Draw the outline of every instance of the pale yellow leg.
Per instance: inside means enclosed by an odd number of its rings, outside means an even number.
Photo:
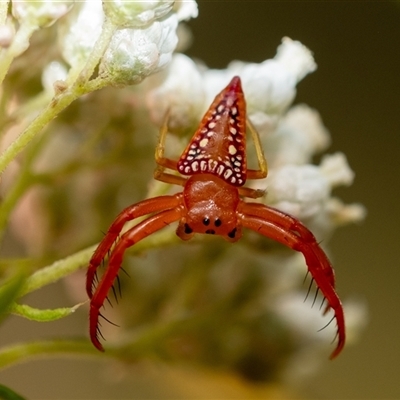
[[[247,174],[247,179],[262,179],[266,177],[268,173],[268,168],[259,135],[257,131],[248,118],[246,120],[247,126],[252,136],[253,142],[255,147],[259,168],[258,170],[248,169]],[[248,196],[251,197],[253,196]],[[259,197],[261,196],[256,196]]]
[[[259,189],[254,189],[246,187],[240,187],[239,189],[238,187],[239,194],[242,196],[252,198],[254,199],[262,197],[265,193],[265,190]]]
[[[168,127],[169,111],[167,111],[162,127],[160,129],[158,141],[156,148],[155,155],[155,159],[157,164],[165,168],[171,169],[177,171],[177,161],[164,157],[165,146],[166,136],[168,132]]]
[[[166,183],[179,185],[184,186],[187,179],[180,176],[171,174],[165,172],[165,169],[169,169],[177,171],[177,161],[164,157],[165,146],[166,136],[168,132],[168,128],[169,110],[166,114],[162,127],[160,129],[158,141],[156,148],[155,155],[155,159],[157,164],[158,164],[154,172],[154,177],[155,179]]]

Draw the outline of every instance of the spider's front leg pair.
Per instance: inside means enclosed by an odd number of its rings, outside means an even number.
[[[91,259],[87,275],[87,292],[91,300],[90,317],[90,334],[92,342],[100,350],[104,350],[98,339],[100,332],[98,326],[100,310],[116,278],[126,249],[172,222],[179,221],[177,235],[184,240],[190,239],[196,233],[217,234],[232,242],[240,240],[242,228],[248,228],[303,254],[309,271],[327,301],[326,313],[332,307],[338,327],[338,344],[330,358],[336,357],[343,348],[345,341],[345,329],[342,305],[336,293],[333,269],[327,257],[311,232],[299,221],[293,217],[280,211],[259,203],[246,203],[241,197],[257,198],[263,196],[263,191],[243,186],[247,179],[261,179],[267,176],[267,166],[258,134],[246,117],[245,101],[239,77],[234,77],[228,86],[217,95],[185,150],[177,161],[164,157],[164,149],[167,130],[167,117],[161,130],[156,152],[157,169],[154,177],[160,181],[183,186],[183,192],[169,196],[161,196],[140,202],[125,209],[113,223]],[[246,125],[252,136],[259,166],[256,170],[248,169],[246,157]],[[96,288],[95,286],[96,270],[110,251],[108,266]],[[151,215],[120,236],[122,229],[126,222],[149,214]],[[165,172],[167,169],[178,173]]]

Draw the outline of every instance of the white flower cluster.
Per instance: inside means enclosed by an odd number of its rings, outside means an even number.
[[[59,49],[65,61],[72,69],[61,66],[57,68],[65,70],[65,79],[74,81],[91,57],[95,60],[89,71],[89,77],[99,61],[98,72],[103,80],[114,85],[129,85],[139,82],[149,75],[167,66],[178,43],[177,29],[179,22],[197,17],[198,11],[195,0],[174,1],[170,0],[136,1],[124,0],[34,0],[12,0],[10,9],[13,15],[3,21],[4,17],[0,11],[0,47],[10,48],[7,57],[10,61],[28,48],[31,35],[34,31],[51,25],[57,21]],[[45,69],[43,80],[46,84],[45,89],[51,88],[53,66]],[[2,8],[7,14],[7,3]],[[4,71],[0,76],[0,83],[4,76]]]
[[[22,24],[36,25],[38,27],[44,27],[49,26],[55,22],[69,11],[74,4],[74,0],[61,0],[57,1],[45,0],[37,0],[33,1],[29,0],[12,0],[12,15]]]
[[[114,84],[128,85],[136,83],[167,65],[178,42],[176,30],[179,22],[197,16],[197,5],[195,1],[175,2],[170,0],[148,1],[139,1],[109,0],[105,1],[97,0],[87,0],[78,4],[60,26],[60,41],[63,58],[73,67],[78,68],[86,61],[101,35],[106,19],[116,29],[101,61],[99,69],[99,74],[107,77]]]

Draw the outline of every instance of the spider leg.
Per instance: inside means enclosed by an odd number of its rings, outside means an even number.
[[[327,300],[328,304],[326,311],[332,307],[337,323],[338,342],[336,348],[330,356],[331,359],[335,358],[343,349],[345,342],[345,326],[343,308],[340,300],[335,290],[335,282],[333,269],[329,260],[311,232],[299,221],[289,215],[277,210],[261,204],[240,202],[239,213],[242,226],[255,231],[265,236],[284,244],[284,245],[302,253],[305,259],[308,269],[317,285]]]
[[[181,196],[180,194],[172,196],[161,196],[139,202],[126,208],[120,213],[112,224],[91,258],[87,272],[86,289],[89,298],[92,298],[96,279],[96,271],[99,266],[107,255],[120,234],[126,222],[150,213],[176,208],[181,202]]]
[[[250,169],[247,170],[247,179],[262,179],[266,177],[268,173],[268,166],[266,161],[258,131],[254,127],[249,119],[247,117],[246,124],[248,129],[251,133],[256,152],[258,163],[260,168],[256,170]]]
[[[144,220],[123,234],[118,241],[112,251],[109,259],[108,266],[104,274],[91,299],[89,321],[90,326],[89,330],[91,340],[95,347],[101,351],[104,351],[103,347],[99,340],[99,323],[100,309],[103,305],[104,301],[107,297],[108,293],[111,288],[121,266],[125,250],[146,237],[181,218],[183,214],[183,207],[176,207],[176,208],[160,212]]]
[[[168,123],[170,112],[168,109],[164,118],[163,124],[160,129],[158,141],[155,152],[155,157],[156,163],[164,168],[166,168],[177,171],[177,160],[173,160],[165,157],[164,155],[166,136],[168,132]]]

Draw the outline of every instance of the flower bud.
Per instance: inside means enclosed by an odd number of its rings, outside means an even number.
[[[138,83],[147,76],[157,71],[166,65],[170,60],[177,43],[177,39],[176,30],[178,22],[176,15],[172,14],[171,16],[161,21],[156,21],[147,28],[143,29],[123,29],[116,32],[104,56],[100,65],[100,75],[105,75],[113,83],[120,85],[128,85]]]
[[[78,67],[85,63],[94,46],[95,43],[101,33],[104,16],[100,0],[88,0],[79,4],[80,8],[76,8],[65,20],[61,22],[59,32],[60,41],[63,57],[72,67]]]
[[[37,0],[33,1],[29,0],[12,0],[12,14],[20,23],[24,22],[24,23],[28,22],[32,25],[40,27],[47,27],[53,24],[58,19],[66,14],[72,7],[74,3],[74,0],[57,1],[47,0]]]
[[[42,84],[46,92],[53,94],[55,93],[54,84],[58,81],[64,81],[67,76],[67,71],[64,65],[57,61],[53,61],[46,66],[43,71],[42,76]]]
[[[120,28],[136,28],[145,26],[167,15],[172,9],[174,2],[173,0],[132,1],[122,0],[103,0],[103,9],[105,14],[114,24]]]

